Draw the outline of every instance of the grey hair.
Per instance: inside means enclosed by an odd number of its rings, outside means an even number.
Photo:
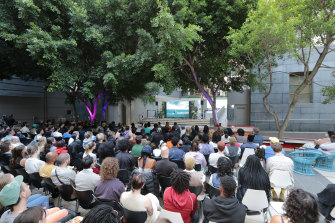
[[[67,153],[63,153],[61,154],[57,157],[57,161],[59,165],[61,165],[65,163],[66,161],[70,159],[70,155]]]
[[[99,142],[99,140],[103,140],[104,138],[104,134],[102,133],[100,133],[96,135],[96,138]]]

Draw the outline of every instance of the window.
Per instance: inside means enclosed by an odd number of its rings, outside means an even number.
[[[293,98],[294,92],[298,87],[304,80],[304,72],[296,72],[294,73],[290,73],[289,85],[290,97],[290,102],[291,102]],[[312,88],[311,84],[308,84],[305,88],[300,94],[298,101],[298,103],[311,103],[311,96]]]

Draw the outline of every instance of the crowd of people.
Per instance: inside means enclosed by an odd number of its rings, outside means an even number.
[[[285,201],[283,216],[274,216],[270,222],[318,222],[318,203],[314,196],[300,189],[292,189],[294,184],[293,171],[293,161],[287,157],[278,139],[270,136],[270,145],[266,146],[258,128],[254,128],[253,133],[246,135],[243,129],[237,129],[237,135],[229,128],[219,128],[211,131],[207,125],[201,129],[197,126],[187,127],[176,124],[145,123],[143,127],[117,125],[113,122],[109,124],[105,122],[93,125],[88,123],[77,124],[68,122],[57,124],[48,121],[30,126],[27,122],[19,125],[12,121],[2,125],[0,132],[0,160],[3,171],[23,169],[28,175],[37,173],[44,179],[50,179],[56,188],[71,184],[74,188],[71,198],[76,199],[76,191],[92,191],[96,201],[82,222],[118,222],[123,211],[121,207],[130,211],[147,213],[147,222],[169,222],[169,220],[159,218],[162,209],[180,213],[184,223],[199,222],[199,215],[203,216],[203,222],[244,222],[248,209],[242,203],[244,195],[248,189],[264,190],[268,200]],[[0,219],[0,223],[11,222],[65,222],[76,215],[73,211],[57,207],[50,208],[53,199],[39,194],[31,195],[31,191],[21,175],[13,176],[16,171],[0,175],[0,201],[3,213]],[[277,170],[289,172],[291,188],[282,188],[278,196],[274,189],[275,185],[272,180]],[[245,151],[252,149],[255,153],[246,157],[245,165],[238,167]],[[218,194],[210,199],[206,195],[211,186]],[[199,213],[198,200],[203,200],[203,212]],[[198,194],[190,192],[197,187],[203,187]],[[162,208],[158,199],[164,199]],[[59,193],[53,192],[52,197],[57,197]],[[286,190],[291,190],[285,198]]]

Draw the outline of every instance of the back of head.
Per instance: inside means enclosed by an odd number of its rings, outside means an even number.
[[[219,132],[217,131],[216,130],[213,134],[212,138],[212,142],[214,143],[218,143],[221,139],[221,136]]]
[[[265,149],[261,146],[257,148],[255,152],[255,155],[261,160],[265,160]]]
[[[171,138],[173,139],[171,141],[173,146],[177,146],[179,141],[179,138],[175,136]]]
[[[237,131],[238,135],[240,136],[244,136],[245,132],[242,128],[239,128]]]
[[[186,172],[180,169],[175,169],[171,174],[171,184],[173,189],[179,194],[183,193],[185,190],[189,189],[189,183],[190,177],[189,173]]]
[[[27,152],[29,156],[30,156],[34,154],[38,151],[38,147],[35,145],[31,145],[27,147]]]
[[[253,134],[249,134],[247,138],[248,142],[253,142],[255,136]]]
[[[131,187],[133,191],[136,190],[138,190],[142,188],[145,184],[146,180],[145,181],[145,177],[144,175],[140,173],[141,174],[137,174],[133,176],[131,183]]]
[[[42,207],[38,206],[34,206],[27,209],[20,214],[15,218],[14,223],[37,223],[42,222],[43,218],[44,220],[46,216],[46,212]]]
[[[254,134],[259,134],[260,131],[259,128],[255,127],[253,129]]]
[[[201,140],[205,143],[209,143],[209,136],[206,134],[204,134],[201,139],[203,139]]]
[[[91,138],[92,134],[92,132],[88,131],[86,132],[85,132],[84,136],[86,136],[84,137],[88,139]]]
[[[57,158],[57,162],[59,165],[63,165],[64,164],[69,160],[70,160],[70,155],[67,153],[64,153],[60,154]]]
[[[60,148],[67,146],[66,145],[65,140],[61,140],[57,142],[57,147]]]
[[[232,197],[235,193],[236,187],[236,181],[232,178],[234,177],[230,176],[227,175],[220,178],[221,183],[221,187],[220,189],[225,197],[228,198]]]
[[[161,154],[162,158],[168,158],[169,156],[169,149],[166,145],[166,143],[162,143],[164,144],[161,144],[160,148],[161,150]]]
[[[226,128],[225,130],[227,131],[227,135],[230,136],[234,135],[234,134],[231,128]]]
[[[335,135],[334,131],[327,131],[328,136],[331,137],[333,135]]]
[[[206,134],[210,133],[209,132],[209,128],[206,124],[203,129],[203,133]]]
[[[141,144],[142,140],[142,136],[141,135],[137,135],[139,136],[136,136],[136,144]]]
[[[334,144],[335,140],[335,135],[332,135],[330,138],[331,142],[333,142]]]
[[[191,142],[187,136],[186,135],[183,139],[183,144],[186,145],[191,145]]]
[[[279,153],[282,152],[282,145],[279,143],[273,143],[271,147],[272,147],[272,148],[275,153]]]
[[[103,161],[101,165],[100,170],[101,181],[103,181],[112,179],[116,178],[119,170],[119,164],[117,159],[115,158],[110,157],[106,157]]]
[[[120,223],[120,218],[118,217],[118,213],[114,210],[112,206],[104,204],[103,204],[96,206],[87,213],[81,223],[91,223],[95,222],[100,223]]]
[[[190,170],[194,168],[195,164],[195,160],[193,156],[187,156],[185,159],[185,165],[186,169]]]
[[[6,141],[8,142],[0,142],[0,149],[2,153],[5,153],[10,151],[10,142]]]
[[[223,152],[225,148],[225,143],[223,141],[219,141],[217,145],[217,147],[218,151]]]
[[[259,158],[254,155],[249,155],[246,161],[246,162],[242,168],[240,169],[239,174],[244,181],[248,183],[249,188],[257,189],[260,190],[266,188],[270,188],[270,182],[268,174],[267,174],[262,166]]]
[[[217,161],[217,170],[218,176],[222,177],[226,175],[231,176],[233,175],[232,168],[232,163],[230,159],[225,157],[220,157]]]
[[[284,204],[283,209],[286,213],[285,216],[286,216],[291,220],[289,221],[293,223],[308,222],[318,222],[319,219],[318,206],[316,199],[309,193],[301,189],[295,189],[290,192],[286,201]]]
[[[58,155],[57,153],[53,152],[48,152],[45,157],[47,163],[51,164],[51,163],[53,164],[56,159],[57,159]]]
[[[199,151],[199,147],[197,142],[193,142],[191,145],[190,151],[194,151],[195,152]]]
[[[98,133],[96,137],[97,140],[99,141],[104,139],[104,134],[102,133]]]
[[[233,146],[235,146],[235,145],[237,142],[236,138],[234,137],[230,137],[229,140],[229,144]]]
[[[120,151],[124,152],[130,149],[131,146],[129,140],[127,139],[123,139],[119,141],[118,142],[117,147]]]
[[[88,155],[89,156],[85,156],[81,161],[81,164],[83,169],[89,169],[94,162],[93,157],[92,157]]]

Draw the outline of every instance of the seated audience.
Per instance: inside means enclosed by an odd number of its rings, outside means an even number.
[[[58,154],[54,152],[48,152],[46,156],[46,163],[39,168],[39,175],[42,177],[46,178],[50,178],[53,169],[58,168],[54,164],[58,157]]]
[[[219,189],[221,183],[220,178],[226,176],[230,176],[234,178],[236,180],[234,176],[233,177],[232,164],[231,160],[225,157],[220,157],[217,162],[217,173],[212,174],[208,182],[209,184],[218,189]]]
[[[128,139],[123,139],[119,141],[118,142],[117,147],[120,152],[116,154],[115,158],[118,160],[119,165],[118,165],[120,169],[127,169],[129,173],[130,174],[132,170],[133,170],[135,166],[135,162],[136,162],[133,155],[129,154],[128,151],[131,147],[131,146]]]
[[[209,144],[213,146],[215,152],[215,149],[217,149],[217,144],[220,140],[221,142],[221,136],[219,132],[220,131],[215,131],[212,135],[212,139]]]
[[[195,164],[200,164],[202,168],[205,168],[207,164],[206,160],[204,156],[199,150],[198,144],[194,142],[193,144],[192,142],[191,150],[187,153],[185,155],[185,159],[186,161],[186,157],[190,156],[194,158],[195,160]]]
[[[47,146],[46,144],[44,153],[47,154],[49,152],[54,152],[56,150],[56,146],[54,146],[58,143],[57,142],[54,137],[48,137],[47,140]]]
[[[199,186],[203,186],[203,182],[204,183],[206,178],[202,171],[195,171],[194,166],[195,168],[195,161],[194,157],[190,156],[189,156],[185,158],[185,168],[186,166],[185,172],[186,172],[190,174],[190,177],[189,186],[194,187]]]
[[[169,159],[172,160],[178,160],[183,161],[184,156],[185,154],[183,150],[178,148],[177,146],[179,141],[179,138],[174,136],[171,141],[172,141],[172,147],[170,148],[169,155]]]
[[[262,166],[265,170],[266,165],[265,152],[265,150],[266,146],[260,146],[255,150],[255,154],[260,160]]]
[[[319,193],[317,194],[318,200],[318,204],[320,213],[329,221],[335,220],[335,217],[332,217],[330,214],[332,210],[335,206],[335,184],[328,184],[326,188]]]
[[[167,133],[167,136],[168,138],[166,142],[168,148],[171,149],[173,147],[172,140],[172,138],[175,136],[171,133]],[[178,143],[176,146],[177,147],[179,147]],[[178,140],[179,142],[179,139]]]
[[[210,165],[216,168],[217,168],[217,160],[221,157],[225,157],[224,152],[225,147],[225,143],[223,141],[219,141],[217,144],[217,146],[218,152],[216,153],[211,153],[208,160],[209,164]]]
[[[106,141],[108,142],[104,142],[100,144],[99,149],[99,155],[98,153],[100,162],[101,164],[103,160],[107,157],[114,157],[115,155],[115,146],[114,142],[110,141]]]
[[[313,223],[319,222],[319,218],[318,207],[317,202],[313,195],[301,189],[294,189],[289,195],[283,206],[284,214],[281,216],[277,215],[272,217],[270,223],[300,223],[304,222]]]
[[[230,128],[226,128],[222,131],[224,132],[221,138],[221,141],[225,142],[226,144],[229,143],[230,136],[232,136],[228,133],[228,129],[230,129],[232,131]],[[234,135],[233,132],[232,135]]]
[[[231,176],[227,176],[227,175],[220,178],[220,196],[216,196],[211,199],[205,199],[204,204],[204,219],[203,223],[207,223],[210,221],[214,222],[227,223],[233,222],[236,223],[244,223],[246,215],[246,207],[242,204],[234,197],[236,188],[236,182]]]
[[[254,135],[250,134],[247,137],[247,142],[240,146],[241,150],[241,156],[243,156],[244,151],[246,148],[250,148],[256,150],[258,146],[257,145],[253,143],[254,137]]]
[[[192,223],[192,217],[196,218],[193,222],[197,222],[197,216],[195,216],[197,209],[197,196],[189,191],[189,186],[190,176],[187,172],[178,169],[171,173],[171,187],[167,187],[165,190],[163,199],[164,201],[164,209],[169,211],[176,212],[180,213],[183,219],[184,223]]]
[[[38,141],[37,146],[41,153],[43,154],[44,152],[45,146],[47,145],[47,141],[46,137],[42,136],[44,137],[41,137]]]
[[[114,210],[112,206],[104,204],[103,204],[96,206],[89,211],[81,222],[82,223],[121,223],[120,218],[118,215],[118,212]]]
[[[35,172],[39,172],[39,168],[45,164],[46,163],[38,158],[40,154],[40,151],[36,145],[32,145],[34,146],[28,146],[27,148],[27,152],[29,156],[25,163],[25,169],[28,174],[35,173]]]
[[[94,173],[93,170],[94,166],[95,168],[95,163],[93,157],[89,156],[87,156],[82,159],[81,164],[83,170],[79,172],[76,176],[75,181],[76,189],[79,191],[83,191],[90,190],[94,191],[94,188],[96,184],[100,179],[100,177],[99,175]]]
[[[176,169],[178,169],[178,167],[176,163],[170,161],[169,158],[169,150],[165,143],[161,147],[161,152],[162,160],[159,160],[156,164],[154,168],[155,172],[156,172],[157,176],[170,177],[171,173]]]
[[[227,144],[224,151],[224,155],[230,158],[232,162],[232,165],[236,168],[238,165],[239,158],[241,154],[241,150],[237,143],[236,138],[234,137],[230,137],[229,141],[230,143],[228,146]]]
[[[14,223],[45,223],[53,223],[60,222],[64,222],[64,220],[68,220],[71,218],[62,219],[65,218],[68,214],[68,210],[58,208],[58,207],[46,210],[41,207],[36,206],[27,209],[20,214],[15,218]]]
[[[69,185],[74,184],[76,176],[76,175],[75,171],[67,167],[70,163],[70,155],[67,153],[62,153],[64,154],[60,154],[57,158],[58,167],[52,170],[51,175],[52,182],[57,186],[65,185]]]
[[[326,135],[325,133],[325,138],[316,140],[314,140],[314,144],[317,146],[314,148],[317,148],[322,144],[331,142],[330,139],[331,136],[334,135],[335,135],[334,131],[327,131]]]
[[[60,126],[56,126],[55,125],[54,130],[52,134],[52,137],[57,138],[62,138],[62,133],[60,131]]]
[[[275,143],[279,143],[279,139],[275,137],[269,137],[270,143],[270,145],[268,146],[266,146],[265,151],[265,158],[266,160],[271,157],[275,155],[274,150],[273,152],[272,145]],[[283,155],[286,155],[284,150],[282,150]]]
[[[88,143],[94,141],[95,141],[96,138],[95,137],[91,131],[87,131],[86,133],[85,131],[84,137],[85,135],[85,139],[83,141],[83,148],[85,148]]]
[[[1,142],[10,141],[15,134],[15,131],[14,130],[9,128],[10,129],[8,129],[4,132],[3,139],[2,137]]]
[[[140,135],[136,136],[136,145],[133,146],[131,152],[132,155],[135,156],[140,157],[141,155],[142,150],[143,146],[142,144],[141,146],[142,141],[142,137],[143,136]]]
[[[0,156],[0,160],[2,165],[9,165],[10,161],[12,158],[12,151],[11,153],[12,147],[9,141],[2,141],[4,142],[0,142],[0,152],[1,152]]]
[[[26,147],[23,145],[18,145],[20,146],[16,146],[12,151],[12,157],[9,164],[11,168],[15,169],[19,169],[23,168],[22,163],[25,162],[26,158],[25,157],[25,153]]]
[[[17,136],[13,136],[10,142],[12,147],[13,148],[17,147],[15,146],[24,145],[20,142],[20,138]]]
[[[330,138],[330,142],[321,144],[319,147],[319,150],[324,153],[326,154],[330,154],[335,153],[335,135],[332,135]]]
[[[131,211],[139,212],[146,211],[148,216],[145,222],[148,223],[155,223],[160,213],[161,208],[159,204],[159,202],[156,196],[150,193],[143,195],[141,193],[141,189],[144,187],[145,183],[145,176],[142,174],[138,174],[134,176],[133,177],[131,183],[131,190],[128,192],[123,192],[120,198],[120,201],[124,208]]]
[[[103,133],[99,133],[96,135],[96,139],[97,141],[95,145],[95,149],[93,151],[94,154],[98,154],[99,153],[100,145],[104,142],[105,138],[105,134]]]
[[[204,155],[208,155],[215,152],[213,146],[209,144],[209,136],[206,134],[204,134],[201,139],[201,143],[199,145],[200,152]]]
[[[85,158],[87,156],[91,156],[93,159],[95,163],[97,160],[96,154],[92,152],[95,150],[96,146],[95,142],[90,142],[86,145],[85,149],[85,153],[84,151],[83,158]]]
[[[183,138],[182,140],[183,144],[180,146],[180,150],[181,148],[184,152],[185,153],[189,152],[191,148],[191,142],[187,136]]]
[[[156,160],[151,158],[150,159],[152,151],[151,146],[147,145],[145,146],[144,146],[142,150],[140,159],[138,161],[138,167],[144,170],[153,170],[155,165],[156,165]]]
[[[61,140],[57,142],[57,146],[55,151],[57,154],[68,153],[65,142],[64,140]]]
[[[241,128],[240,127],[237,131],[238,135],[234,137],[236,138],[237,142],[242,144],[247,143],[247,136],[245,136],[245,131]]]
[[[104,159],[100,168],[100,175],[101,179],[97,182],[94,189],[94,193],[97,198],[102,201],[119,201],[120,199],[121,194],[125,191],[125,185],[117,178],[118,170],[119,172],[119,167],[118,160],[114,158],[108,157]]]
[[[271,189],[269,177],[265,170],[264,169],[261,165],[260,161],[255,155],[251,155],[247,158],[246,162],[243,167],[239,170],[238,175],[238,188],[237,193],[236,195],[238,200],[241,202],[245,193],[248,189],[260,190],[264,190],[266,193],[268,200],[270,200],[271,194]]]
[[[272,148],[275,154],[275,156],[273,156],[267,159],[266,166],[266,171],[268,174],[270,178],[275,170],[288,171],[290,175],[290,180],[293,186],[294,184],[294,177],[293,175],[294,163],[291,158],[285,157],[282,153],[282,145],[278,143],[272,143]],[[280,198],[283,202],[284,201],[284,197],[285,189],[283,188],[281,189]],[[273,200],[278,199],[278,197],[275,191],[273,190],[272,189],[273,196]],[[271,184],[272,188],[276,186]]]
[[[258,144],[260,146],[262,145],[264,140],[263,137],[264,136],[259,135],[260,130],[258,129],[260,128],[254,127],[253,130],[254,138],[253,143]]]

